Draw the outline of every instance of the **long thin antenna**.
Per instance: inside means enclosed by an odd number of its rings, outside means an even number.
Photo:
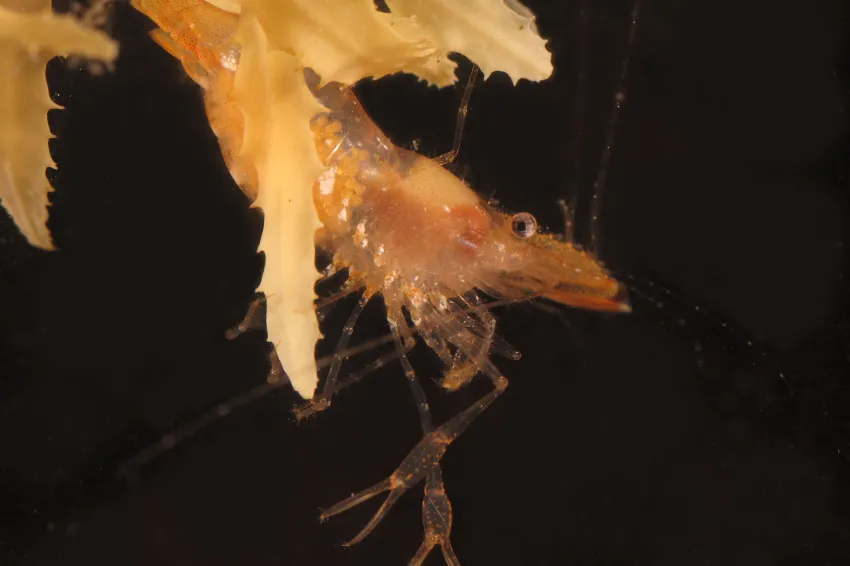
[[[612,148],[615,141],[620,113],[626,99],[626,84],[631,56],[638,24],[639,9],[641,0],[634,0],[631,16],[631,21],[625,56],[622,62],[621,70],[614,96],[614,105],[610,115],[606,132],[605,145],[601,154],[599,167],[596,178],[593,184],[594,189],[591,204],[589,251],[598,256],[600,251],[599,222],[600,211],[612,153]]]
[[[583,183],[582,175],[583,171],[582,165],[584,157],[583,144],[586,123],[587,109],[589,63],[589,52],[588,13],[587,0],[579,0],[579,21],[575,35],[574,56],[576,63],[575,99],[573,109],[573,117],[574,123],[571,153],[571,169],[569,177],[568,196],[569,202],[564,201],[562,208],[564,212],[565,229],[564,240],[568,242],[574,242],[576,233],[575,220],[578,207],[580,188]]]
[[[272,351],[271,356],[272,369],[267,382],[253,387],[249,390],[223,403],[218,404],[182,425],[176,427],[166,434],[161,439],[120,464],[115,471],[117,476],[122,477],[133,473],[157,457],[174,448],[192,436],[239,409],[286,385],[289,381],[276,356]],[[327,356],[317,361],[318,370],[330,366],[336,357],[350,358],[369,351],[393,340],[391,334],[381,337],[347,349],[332,356]],[[369,369],[376,369],[380,366],[374,363],[368,366]],[[366,372],[362,371],[357,374],[357,379],[361,379]]]

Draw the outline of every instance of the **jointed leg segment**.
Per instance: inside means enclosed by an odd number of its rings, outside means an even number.
[[[351,546],[363,540],[383,519],[402,494],[426,478],[425,493],[423,500],[423,525],[426,537],[410,564],[417,565],[422,563],[434,546],[440,545],[448,566],[460,566],[451,544],[450,537],[452,521],[451,505],[443,484],[440,462],[448,446],[463,433],[466,429],[507,387],[507,379],[491,372],[484,372],[493,376],[494,389],[471,406],[434,430],[432,420],[425,395],[409,361],[397,325],[391,322],[397,348],[420,415],[420,421],[425,435],[388,478],[334,505],[322,513],[320,518],[324,521],[386,491],[390,492],[380,508],[360,532],[344,545]]]
[[[478,66],[473,64],[460,106],[458,110],[453,146],[452,150],[434,159],[435,162],[440,165],[445,165],[454,161],[459,151],[462,137],[463,129],[467,115],[469,102],[479,70]]]
[[[350,314],[339,339],[334,357],[321,392],[315,399],[297,408],[293,411],[298,420],[308,417],[329,407],[331,399],[338,389],[337,384],[340,368],[344,359],[341,354],[347,347],[359,317],[372,296],[369,292],[364,292],[360,297],[357,304]]]

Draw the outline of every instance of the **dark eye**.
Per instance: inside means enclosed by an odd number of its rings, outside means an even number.
[[[522,239],[526,239],[531,237],[537,233],[537,221],[531,214],[524,212],[513,215],[511,222],[511,227],[514,235]]]

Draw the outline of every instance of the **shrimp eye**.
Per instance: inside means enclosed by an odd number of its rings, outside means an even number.
[[[511,228],[514,235],[519,238],[526,239],[535,235],[537,231],[537,222],[533,215],[523,212],[513,216],[511,220]]]

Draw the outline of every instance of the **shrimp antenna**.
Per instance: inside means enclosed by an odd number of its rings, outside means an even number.
[[[217,405],[185,423],[173,429],[159,440],[123,462],[116,469],[115,474],[119,477],[126,477],[163,454],[173,449],[184,441],[206,429],[223,418],[281,388],[290,382],[273,350],[270,355],[271,369],[267,382],[255,386],[245,392]],[[371,351],[376,348],[393,341],[393,336],[388,334],[317,360],[318,369],[322,369],[331,365],[338,356],[347,359]],[[381,356],[361,370],[338,384],[337,390],[356,382],[372,372],[376,371],[397,356],[394,351],[391,355]]]
[[[776,375],[783,383],[789,395],[793,397],[796,393],[793,387],[781,365],[776,363],[769,357],[768,353],[748,331],[725,320],[708,309],[699,305],[682,294],[659,282],[651,279],[640,277],[633,273],[625,273],[624,280],[631,291],[645,299],[649,304],[659,309],[669,305],[697,315],[696,320],[702,320],[720,331],[722,335],[737,344],[736,351],[742,351],[747,353],[751,356],[753,367],[761,366]],[[688,326],[685,319],[674,315],[677,320],[677,324],[682,328]]]
[[[615,141],[620,113],[626,99],[626,83],[628,75],[629,64],[633,48],[637,29],[640,4],[641,0],[634,0],[631,16],[630,30],[626,48],[626,54],[622,61],[621,70],[614,94],[614,104],[611,111],[606,132],[605,143],[600,159],[599,169],[593,184],[594,189],[590,207],[590,235],[589,250],[598,257],[600,252],[599,221],[600,211],[612,153],[612,148]]]
[[[473,63],[458,111],[456,125],[452,150],[434,159],[435,162],[440,165],[445,165],[454,161],[458,154],[460,148],[464,125],[466,120],[470,98],[479,72],[478,66]]]
[[[567,186],[567,194],[569,201],[562,199],[559,203],[564,218],[564,242],[574,242],[576,234],[575,225],[575,218],[579,202],[580,186],[582,182],[583,170],[584,144],[580,143],[584,136],[585,126],[587,119],[587,103],[589,64],[588,46],[589,42],[587,0],[579,0],[578,13],[579,22],[576,28],[576,33],[572,34],[575,44],[572,49],[575,53],[576,65],[576,79],[572,121],[573,133],[570,139],[571,144],[567,148],[567,152],[570,157]]]

